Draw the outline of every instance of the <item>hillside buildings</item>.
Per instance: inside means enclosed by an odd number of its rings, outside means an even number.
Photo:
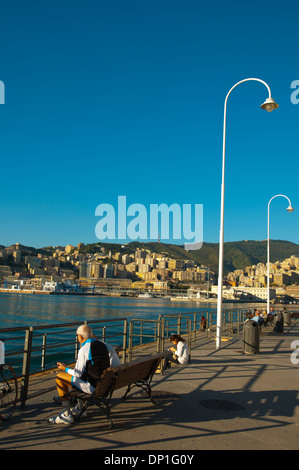
[[[230,289],[226,292],[234,293],[244,298],[244,296],[251,298],[267,299],[267,265],[264,263],[258,263],[257,265],[249,266],[242,270],[235,270],[227,275],[227,284]],[[283,297],[287,296],[290,299],[299,300],[299,257],[294,255],[282,261],[277,261],[274,263],[270,263],[269,271],[270,287],[270,299],[276,297]]]
[[[187,291],[191,290],[202,297],[217,297],[217,276],[205,266],[197,265],[193,260],[171,257],[167,252],[157,253],[153,252],[148,249],[135,249],[124,244],[118,253],[115,249],[112,253],[113,246],[87,245],[80,243],[76,246],[70,245],[63,247],[49,247],[42,250],[29,249],[18,244],[7,247],[0,247],[0,288],[16,290],[28,290],[50,292],[82,292],[106,289],[122,291],[146,290],[162,292],[178,289]],[[228,273],[224,280],[223,297],[227,299],[238,300],[267,300],[267,267],[264,262]],[[290,258],[270,264],[270,297],[287,296],[291,299],[299,300],[299,257],[291,256]]]
[[[146,249],[127,250],[125,245],[121,252],[112,252],[99,245],[89,251],[89,247],[81,243],[77,247],[70,245],[63,247],[50,247],[51,249],[35,253],[29,252],[19,244],[0,249],[0,285],[8,289],[24,289],[43,290],[49,292],[62,291],[76,285],[76,290],[92,288],[102,288],[106,287],[120,289],[145,289],[163,291],[176,287],[187,288],[191,285],[196,287],[205,284],[208,280],[211,284],[215,279],[214,273],[208,271],[206,267],[196,265],[192,260],[174,259],[166,254],[156,253]]]

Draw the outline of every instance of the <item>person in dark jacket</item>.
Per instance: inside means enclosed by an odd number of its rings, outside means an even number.
[[[205,331],[206,327],[206,319],[203,314],[201,317],[200,327],[200,331]]]
[[[62,403],[63,411],[57,416],[49,419],[50,422],[56,424],[71,424],[74,420],[73,415],[78,415],[80,410],[76,407],[71,411],[70,404],[68,396],[70,387],[76,388],[86,393],[91,394],[95,391],[96,384],[104,370],[110,367],[110,362],[108,350],[104,343],[95,339],[90,325],[83,324],[77,330],[77,334],[78,340],[81,345],[78,355],[77,361],[74,369],[68,368],[65,364],[58,362],[57,366],[60,371],[56,377],[56,385],[58,393]]]

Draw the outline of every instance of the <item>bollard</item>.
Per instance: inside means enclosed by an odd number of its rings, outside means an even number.
[[[243,352],[247,354],[255,354],[259,353],[259,326],[256,321],[248,320],[244,323],[243,334]]]

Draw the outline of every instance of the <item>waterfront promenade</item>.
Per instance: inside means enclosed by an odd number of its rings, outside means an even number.
[[[107,455],[117,451],[124,451],[128,454],[136,450],[159,451],[177,451],[189,453],[201,450],[297,450],[299,446],[299,404],[298,381],[299,365],[291,363],[292,342],[299,339],[299,320],[293,319],[290,327],[284,327],[284,333],[262,332],[260,344],[260,354],[246,356],[242,351],[242,340],[237,338],[224,342],[220,350],[215,350],[215,339],[202,338],[193,348],[191,361],[187,366],[169,368],[163,375],[155,374],[153,390],[161,406],[155,406],[138,392],[124,401],[119,400],[122,391],[114,395],[112,414],[114,429],[108,430],[106,418],[91,407],[87,417],[71,426],[56,426],[49,423],[48,418],[58,413],[60,409],[53,400],[55,394],[53,390],[44,395],[28,401],[24,410],[17,409],[11,420],[4,423],[0,435],[0,449],[15,450],[104,450]],[[44,376],[51,387],[54,383],[54,373]]]

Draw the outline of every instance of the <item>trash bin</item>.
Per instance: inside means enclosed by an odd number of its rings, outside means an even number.
[[[285,311],[283,312],[284,326],[291,326],[291,313],[287,311]]]
[[[282,333],[284,328],[284,323],[283,314],[280,312],[279,312],[275,315],[274,320],[274,332],[278,333]]]
[[[243,331],[243,352],[247,354],[255,354],[259,353],[259,342],[260,330],[259,326],[257,322],[251,320],[247,320],[244,324]]]

